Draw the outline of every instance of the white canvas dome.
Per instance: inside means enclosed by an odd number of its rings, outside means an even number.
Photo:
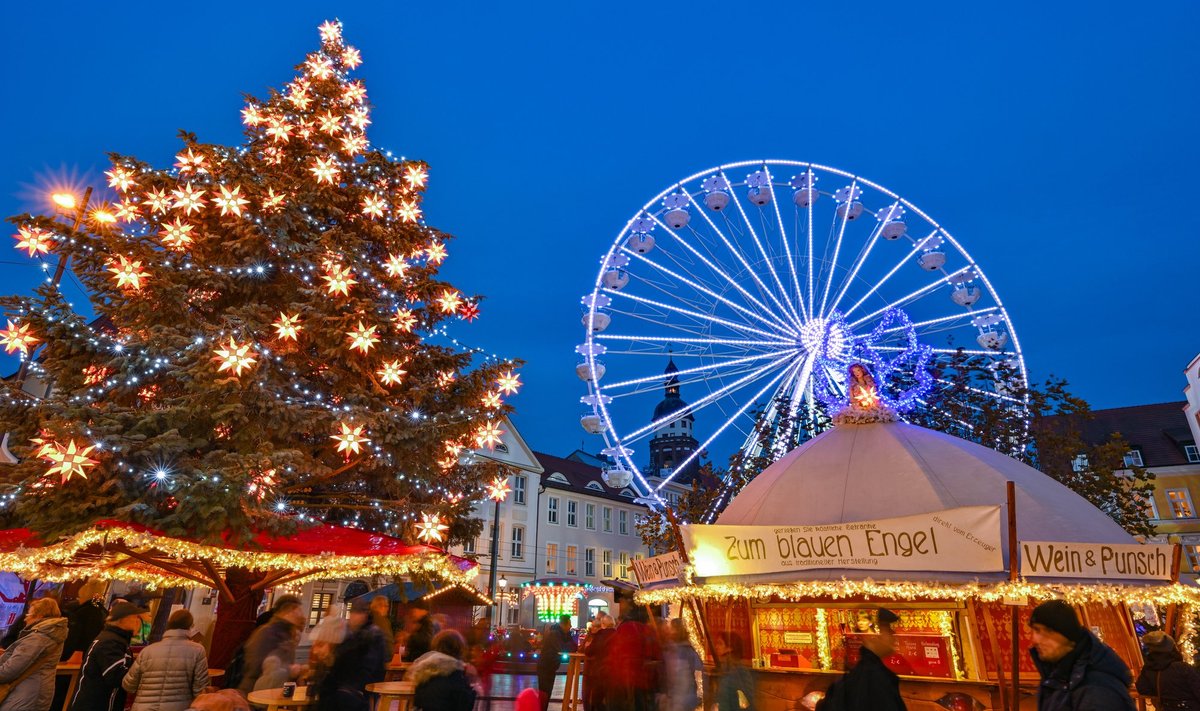
[[[905,423],[842,424],[783,456],[758,476],[737,495],[715,523],[726,525],[785,525],[837,523],[897,517],[973,505],[1000,505],[1002,522],[1006,520],[1006,481],[1015,482],[1018,540],[1105,543],[1136,543],[1135,539],[1108,516],[1074,492],[1043,473],[998,452],[952,436]],[[932,579],[928,574],[894,573],[838,569],[788,574],[789,579],[867,578]],[[934,577],[945,580],[1006,578],[1006,574],[974,575],[943,573]],[[1004,563],[1008,561],[1007,533],[1001,533]]]

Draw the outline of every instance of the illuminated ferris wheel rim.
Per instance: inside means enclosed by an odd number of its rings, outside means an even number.
[[[703,186],[693,189],[686,187],[705,177],[720,176],[724,181],[724,187],[743,218],[749,225],[749,218],[737,198],[733,188],[748,186],[750,176],[738,182],[726,176],[727,171],[746,168],[768,171],[766,185],[771,193],[769,202],[778,206],[777,189],[788,185],[789,181],[775,176],[769,169],[779,166],[802,169],[811,177],[815,173],[826,174],[850,180],[851,201],[856,201],[857,196],[852,193],[855,186],[864,186],[893,201],[892,206],[887,208],[880,207],[874,214],[893,209],[897,205],[924,221],[933,230],[922,242],[936,236],[942,238],[966,261],[965,265],[951,272],[940,266],[937,270],[942,272],[942,278],[924,288],[931,293],[936,287],[963,283],[953,281],[953,277],[964,274],[969,278],[968,283],[977,279],[994,304],[981,313],[994,312],[999,315],[998,323],[1004,324],[1006,336],[1012,340],[1008,348],[999,349],[986,355],[1001,357],[1013,365],[1019,385],[1027,385],[1027,372],[1018,335],[1000,296],[976,260],[948,230],[913,203],[878,183],[851,172],[817,163],[778,159],[765,159],[727,163],[696,172],[673,183],[650,199],[630,217],[617,235],[604,255],[590,294],[583,299],[586,310],[584,318],[586,337],[585,344],[577,350],[586,360],[588,395],[581,399],[599,417],[603,429],[597,433],[602,435],[607,446],[604,453],[614,458],[620,466],[628,467],[643,489],[650,493],[651,499],[661,503],[658,492],[674,476],[675,472],[656,487],[649,483],[632,457],[633,453],[614,426],[614,419],[608,408],[612,397],[604,393],[605,386],[599,382],[603,374],[603,364],[597,372],[598,358],[606,349],[602,344],[597,354],[597,341],[604,339],[594,327],[596,314],[608,304],[598,304],[598,298],[608,299],[607,293],[617,293],[616,289],[608,289],[604,282],[605,276],[612,268],[614,257],[628,251],[627,240],[636,233],[634,227],[640,218],[648,215],[660,227],[679,240],[678,228],[671,229],[657,218],[668,210],[663,205],[664,200],[674,194],[686,195],[689,199],[683,209],[693,207],[700,214],[706,207],[695,199],[707,191]],[[754,397],[760,397],[786,376],[794,377],[793,363],[784,368],[780,368],[780,374]],[[833,270],[837,268],[837,252],[835,252],[826,288],[826,298],[833,282]],[[815,180],[807,186],[814,192],[813,203],[821,194],[833,195],[836,201],[836,193],[823,192],[815,188]],[[823,319],[828,313],[814,314],[804,314],[807,323],[812,320]],[[852,281],[858,277],[858,269],[864,266],[856,260],[856,267],[846,281]],[[837,301],[844,297],[850,286],[847,282],[838,285],[842,289]],[[811,203],[808,208],[809,214],[809,246],[812,247]],[[799,331],[805,324],[795,323],[797,329],[789,335],[799,339]],[[909,235],[905,235],[915,244],[913,255],[921,245]],[[971,303],[965,306],[967,315],[974,313]],[[702,450],[714,439],[715,435],[697,449]],[[816,261],[811,251],[806,257],[809,261]],[[674,342],[687,342],[687,338],[673,338]],[[787,232],[780,217],[780,232]],[[798,260],[799,252],[795,258],[788,252],[788,260]],[[642,427],[638,432],[643,436],[648,428]],[[749,270],[751,265],[743,261],[744,270]],[[848,219],[843,215],[843,233]],[[721,426],[721,431],[731,423],[731,419]],[[873,232],[872,242],[878,239],[878,235]],[[842,236],[839,232],[838,245],[840,249]],[[812,273],[809,277],[809,287],[812,288]],[[879,311],[863,320],[878,316]],[[924,298],[929,293],[923,293],[916,298]],[[755,203],[760,209],[766,203]],[[694,414],[698,410],[688,409],[689,413]],[[878,286],[866,295],[874,294]],[[967,350],[971,354],[983,352]],[[754,227],[750,225],[750,232],[754,233]],[[776,283],[783,285],[776,276]],[[1015,402],[1014,398],[1003,398]],[[860,301],[853,309],[864,302]],[[764,261],[769,258],[764,254]],[[798,301],[802,295],[797,294]],[[744,409],[737,414],[743,414]]]

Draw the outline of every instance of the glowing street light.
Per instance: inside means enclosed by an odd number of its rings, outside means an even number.
[[[56,192],[51,195],[52,202],[58,207],[65,211],[71,211],[76,209],[78,203],[74,194],[67,192]]]

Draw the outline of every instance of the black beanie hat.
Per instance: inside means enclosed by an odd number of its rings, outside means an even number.
[[[1073,607],[1064,601],[1060,600],[1050,600],[1035,607],[1031,614],[1030,624],[1040,624],[1061,634],[1069,640],[1077,641],[1083,638],[1084,630]]]

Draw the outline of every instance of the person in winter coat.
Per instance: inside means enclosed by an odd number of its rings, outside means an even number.
[[[304,668],[295,663],[296,650],[301,630],[306,622],[299,598],[293,595],[285,595],[276,600],[273,614],[269,621],[255,630],[245,644],[243,674],[237,688],[244,695],[249,695],[263,672],[264,663],[269,656],[276,656],[288,671],[288,678],[296,678]]]
[[[1155,707],[1161,711],[1184,711],[1189,709],[1200,711],[1200,670],[1183,662],[1181,654],[1172,638],[1161,631],[1151,631],[1143,639],[1145,650],[1145,663],[1136,681],[1136,689],[1141,696],[1155,698]]]
[[[77,652],[81,654],[85,653],[104,627],[109,612],[104,606],[102,597],[94,596],[81,604],[66,616],[68,624],[68,635],[62,654],[62,661],[66,661]]]
[[[892,625],[899,621],[899,617],[890,610],[878,608],[871,633],[864,636],[858,662],[844,677],[844,707],[850,711],[904,711],[906,706],[899,692],[899,676],[884,664],[882,660],[895,654],[896,638]]]
[[[744,645],[740,636],[730,634],[713,638],[713,650],[716,657],[716,667],[717,689],[716,696],[718,711],[752,711],[754,707],[754,679],[744,663]]]
[[[384,595],[379,595],[371,600],[370,607],[372,622],[380,631],[384,638],[388,649],[395,655],[395,632],[390,613],[390,600]]]
[[[190,640],[190,631],[194,623],[192,614],[184,608],[171,613],[162,640],[145,647],[124,678],[122,687],[135,696],[131,711],[183,711],[190,707],[191,701],[209,686],[209,674],[206,654],[203,646]]]
[[[471,711],[475,704],[476,692],[472,686],[463,659],[466,649],[465,639],[456,630],[446,630],[437,634],[433,641],[433,650],[423,655],[415,661],[406,673],[405,679],[415,684],[413,707],[423,711]]]
[[[649,624],[649,616],[644,608],[627,600],[623,605],[624,615],[608,645],[605,673],[608,677],[605,693],[605,711],[648,711],[654,708],[655,694],[658,688],[658,665],[661,660],[661,650],[656,630]]]
[[[703,666],[699,656],[691,644],[682,620],[677,618],[671,620],[667,631],[668,643],[664,648],[664,658],[665,688],[668,711],[694,711],[700,704],[696,679],[696,673],[702,670]]]
[[[61,616],[56,602],[49,598],[35,600],[29,605],[23,630],[15,642],[0,655],[0,685],[11,685],[7,695],[0,704],[0,711],[47,711],[50,707],[54,692],[56,669],[67,634],[67,620]]]
[[[366,685],[383,681],[386,673],[386,666],[391,658],[382,632],[372,623],[369,604],[362,600],[355,600],[351,606],[349,617],[349,634],[335,652],[335,660],[319,687],[317,711],[368,711],[370,703],[365,690]]]
[[[615,622],[611,615],[601,612],[597,617],[598,628],[585,638],[585,645],[582,651],[585,656],[582,691],[583,701],[585,711],[604,711],[605,707],[604,693],[607,681],[605,669],[608,656],[609,643],[615,631]]]
[[[1039,605],[1032,611],[1030,621],[1034,646],[1029,652],[1042,678],[1038,691],[1038,711],[1134,711],[1135,706],[1129,692],[1132,674],[1115,652],[1082,627],[1075,611],[1068,603],[1060,600],[1050,600]]]
[[[547,710],[553,688],[555,678],[562,661],[562,653],[576,651],[576,643],[570,632],[570,617],[562,614],[558,625],[547,625],[539,652],[537,667],[538,690],[542,693],[542,711]]]
[[[124,708],[126,694],[120,683],[132,664],[130,646],[133,634],[141,629],[143,618],[149,611],[129,602],[122,601],[113,604],[105,627],[88,650],[81,671],[80,682],[71,706],[71,711],[118,711]]]
[[[433,638],[437,632],[433,619],[429,613],[428,608],[418,602],[409,606],[409,621],[407,629],[408,633],[405,642],[405,650],[401,660],[407,662],[413,661],[431,650]]]

